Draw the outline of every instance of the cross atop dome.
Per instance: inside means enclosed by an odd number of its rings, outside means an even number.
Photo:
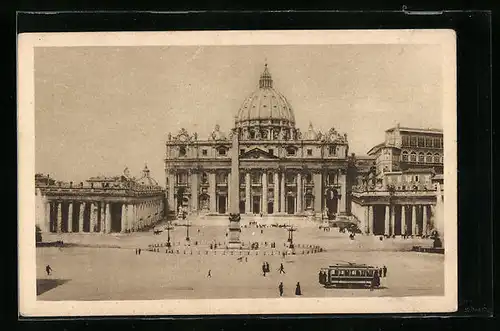
[[[147,164],[146,162],[145,165],[145,166],[143,170],[143,177],[149,177],[150,170],[148,169]]]
[[[268,69],[268,66],[267,61],[266,59],[265,67],[263,72],[260,77],[259,83],[259,87],[262,88],[272,88],[273,82],[271,75]]]

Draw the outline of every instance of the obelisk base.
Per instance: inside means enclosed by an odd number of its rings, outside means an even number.
[[[231,214],[230,213],[229,218],[230,221],[228,230],[229,230],[228,236],[228,240],[227,245],[228,249],[239,249],[242,247],[240,237],[241,229],[240,222],[241,218],[239,214]]]

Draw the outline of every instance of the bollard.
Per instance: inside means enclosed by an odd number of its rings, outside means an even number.
[[[208,251],[205,251],[205,255],[208,255]]]
[[[179,254],[179,250],[176,250],[176,253]]]

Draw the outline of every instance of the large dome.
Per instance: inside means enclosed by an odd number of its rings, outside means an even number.
[[[264,71],[260,76],[259,85],[259,89],[246,98],[238,112],[236,120],[236,127],[242,127],[260,125],[275,125],[289,127],[295,127],[295,121],[294,114],[290,104],[284,96],[273,88],[273,81],[266,63]]]

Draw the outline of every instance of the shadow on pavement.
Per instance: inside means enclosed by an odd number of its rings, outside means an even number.
[[[36,283],[37,285],[37,296],[55,288],[68,282],[70,280],[64,279],[37,279]]]

